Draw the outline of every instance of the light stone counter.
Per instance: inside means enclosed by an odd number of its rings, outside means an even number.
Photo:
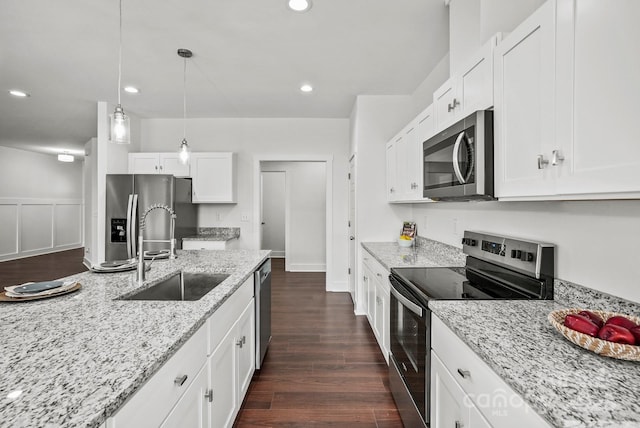
[[[207,319],[253,272],[269,255],[269,251],[229,250],[225,251],[178,251],[178,260],[154,261],[143,288],[181,269],[191,272],[230,273],[230,277],[198,301],[131,301],[113,300],[138,288],[135,271],[113,274],[84,273],[67,277],[78,280],[82,285],[81,291],[65,296],[38,301],[15,303],[0,303],[0,325],[4,326],[0,358],[0,427],[97,427],[111,415],[187,341]],[[6,398],[9,393],[16,390],[23,391],[17,399]]]
[[[462,253],[461,249],[436,241],[418,237],[417,240],[418,245],[414,248],[410,248],[400,247],[397,243],[391,242],[364,242],[360,245],[365,249],[379,262],[388,270],[393,267],[460,267],[465,265],[466,255]]]

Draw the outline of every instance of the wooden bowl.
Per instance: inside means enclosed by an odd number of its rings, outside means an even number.
[[[549,315],[548,318],[551,323],[566,339],[583,348],[602,356],[631,361],[640,361],[640,346],[623,344],[607,341],[581,333],[564,326],[564,320],[567,314],[576,314],[587,309],[571,308],[552,311]],[[595,310],[589,310],[592,312],[600,315],[605,323],[610,317],[617,316],[623,316],[631,320],[637,324],[640,324],[640,319],[639,317],[611,312]]]

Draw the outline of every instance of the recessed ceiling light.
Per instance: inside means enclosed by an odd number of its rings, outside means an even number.
[[[58,161],[65,162],[74,162],[74,156],[67,153],[60,153],[62,154],[58,154],[57,159],[58,157]]]
[[[29,94],[21,90],[13,89],[8,91],[9,93],[10,94],[16,97],[24,98],[25,97],[29,97]]]
[[[300,88],[301,91],[307,93],[308,93],[313,91],[313,87],[309,84],[303,84]]]
[[[311,0],[288,0],[288,7],[292,10],[298,12],[303,12],[308,11],[311,7],[312,5]]]
[[[131,86],[126,86],[125,88],[124,86],[124,91],[129,93],[136,94],[140,92],[138,88]]]

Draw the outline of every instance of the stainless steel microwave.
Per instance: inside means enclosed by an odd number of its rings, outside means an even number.
[[[466,200],[494,200],[493,135],[493,111],[482,110],[477,111],[427,140],[423,143],[424,177],[423,197],[435,200],[447,201]]]

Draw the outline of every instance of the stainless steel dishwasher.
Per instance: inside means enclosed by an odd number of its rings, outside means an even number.
[[[260,369],[266,353],[271,337],[271,260],[267,259],[255,272],[255,276],[254,280],[255,286],[255,296],[256,344],[255,348],[256,352],[256,369]]]

